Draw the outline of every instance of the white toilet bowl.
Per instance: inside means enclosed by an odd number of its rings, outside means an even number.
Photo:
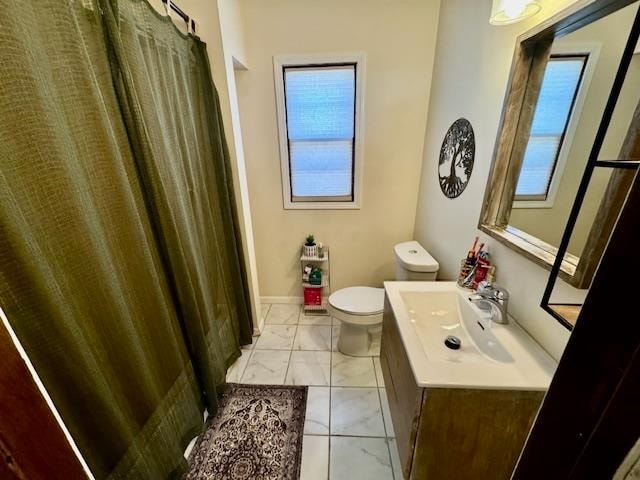
[[[338,350],[345,355],[358,356],[379,356],[384,303],[384,289],[359,286],[340,289],[329,296],[328,307],[330,314],[341,322],[340,332],[338,342]],[[439,267],[438,263],[417,241],[409,241],[395,245],[396,280],[407,281],[435,281]]]
[[[338,350],[345,355],[356,356],[375,356],[379,355],[383,308],[384,304],[384,289],[359,286],[340,289],[330,295],[328,301],[330,314],[341,322],[340,332],[338,342]]]

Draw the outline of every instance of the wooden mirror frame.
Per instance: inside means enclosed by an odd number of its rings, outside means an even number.
[[[578,0],[572,5],[521,35],[517,39],[490,171],[481,211],[478,229],[550,271],[555,261],[558,248],[508,224],[514,198],[516,186],[546,65],[554,39],[573,32],[637,1],[633,0]],[[569,284],[580,289],[588,288],[625,199],[631,179],[628,172],[618,172],[614,171],[600,205],[581,256],[579,257],[565,253],[558,275]],[[623,146],[623,150],[630,148]]]

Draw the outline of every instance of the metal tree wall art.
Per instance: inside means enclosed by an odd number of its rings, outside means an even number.
[[[469,121],[461,117],[453,123],[445,135],[440,152],[438,171],[439,175],[439,183],[442,190],[445,195],[450,198],[456,198],[463,192],[469,181],[473,168],[475,153],[475,139],[473,129]]]

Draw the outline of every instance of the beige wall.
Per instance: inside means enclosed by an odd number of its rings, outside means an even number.
[[[435,257],[441,264],[441,278],[456,279],[460,259],[464,257],[474,236],[478,234],[477,225],[493,152],[516,36],[572,2],[568,1],[543,1],[543,12],[528,21],[505,27],[491,26],[488,21],[491,5],[491,0],[446,0],[441,6],[436,58],[425,141],[423,166],[414,235]],[[554,358],[559,359],[570,333],[539,307],[548,272],[483,234],[481,239],[489,245],[498,270],[497,280],[512,293],[509,312]],[[437,171],[439,150],[444,136],[451,123],[459,117],[467,117],[475,129],[476,153],[474,170],[466,190],[455,200],[447,199],[439,189]],[[565,299],[580,299],[584,293],[563,285],[562,294]]]
[[[262,296],[301,296],[299,256],[299,247],[307,233],[312,233],[331,248],[332,290],[351,285],[381,285],[382,280],[394,277],[393,244],[412,238],[418,194],[418,186],[434,52],[439,4],[439,0],[324,0],[240,0],[244,22],[248,70],[236,73],[255,238],[260,290]],[[366,54],[363,197],[361,210],[283,210],[272,57],[279,54],[335,53],[362,52]]]
[[[600,50],[571,147],[564,172],[553,207],[540,209],[528,208],[513,210],[509,223],[555,246],[559,245],[569,213],[573,203],[598,128],[637,9],[637,5],[632,5],[557,40],[554,45],[579,48],[586,43],[599,44]],[[610,177],[610,169],[597,169],[590,183],[589,191],[574,230],[568,252],[580,256]],[[617,110],[609,128],[606,142],[603,147],[601,158],[615,159],[618,155],[633,113],[633,108],[626,108],[631,104],[634,108],[638,101],[638,89],[626,88],[620,100],[621,108]],[[632,67],[628,84],[638,85],[638,80]]]
[[[241,7],[238,0],[218,0],[221,43],[224,62],[224,68],[226,92],[221,93],[221,101],[228,101],[228,110],[223,111],[225,126],[230,145],[231,158],[234,163],[235,182],[237,202],[242,229],[244,254],[250,290],[255,333],[259,333],[265,320],[262,318],[254,235],[248,185],[237,92],[236,88],[235,65],[246,66],[246,57],[245,32],[242,20]]]

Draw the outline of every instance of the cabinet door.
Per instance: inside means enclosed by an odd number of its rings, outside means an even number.
[[[411,476],[414,480],[509,480],[542,399],[545,392],[501,390],[428,388],[424,392],[420,425],[416,440]]]
[[[405,478],[410,478],[414,446],[420,417],[423,389],[417,386],[397,327],[395,318],[387,299],[385,303],[380,358],[390,410],[397,442],[402,468]]]

